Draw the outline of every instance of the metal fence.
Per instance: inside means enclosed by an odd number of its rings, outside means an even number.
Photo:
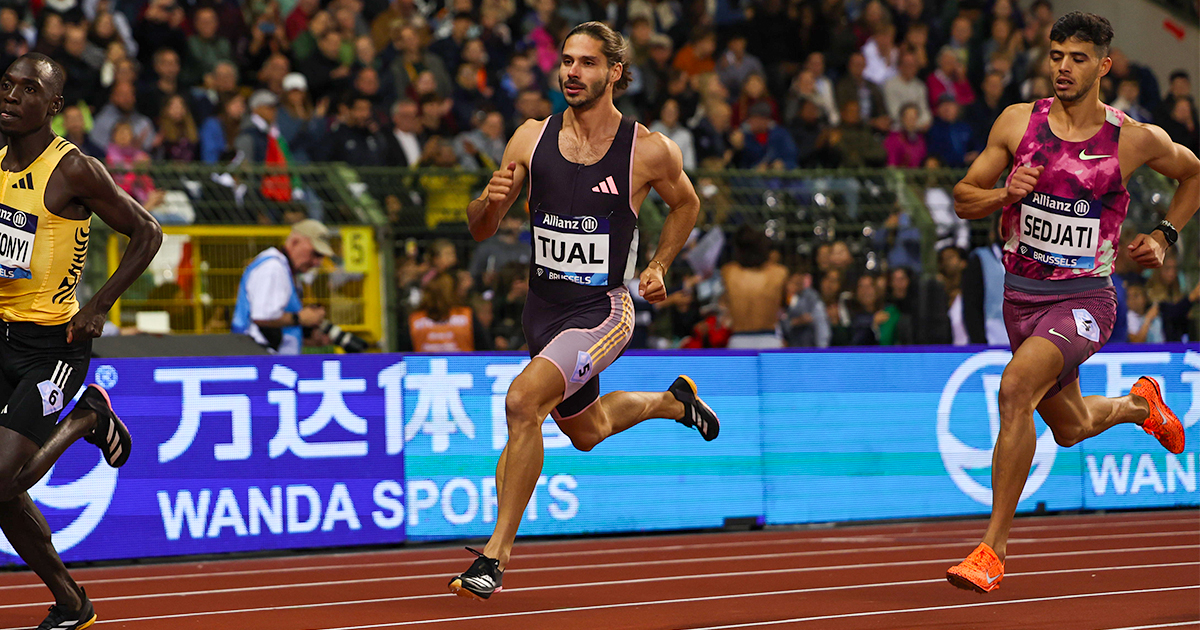
[[[380,207],[364,194],[366,187],[351,168],[341,164],[295,165],[282,169],[261,165],[219,166],[179,162],[159,161],[129,170],[111,170],[120,182],[127,173],[146,176],[137,184],[164,194],[152,211],[163,225],[227,225],[282,224],[288,212],[301,212],[330,224],[381,224],[386,221]],[[150,195],[146,190],[138,190],[142,199]]]
[[[166,312],[172,333],[228,333],[243,270],[256,255],[268,247],[280,245],[290,231],[284,226],[194,226],[165,226],[163,245],[151,266],[112,308],[110,319],[122,326],[136,326],[138,313]],[[304,303],[324,306],[329,321],[372,342],[386,342],[387,319],[384,314],[385,281],[375,239],[376,229],[370,226],[338,226],[339,238],[334,239],[339,260],[316,270],[306,287]],[[127,240],[121,236],[110,232],[107,241],[108,274],[115,270]]]
[[[468,257],[473,242],[466,228],[466,205],[484,189],[491,173],[451,169],[352,168],[343,164],[291,166],[285,172],[261,166],[221,167],[157,161],[134,172],[145,175],[162,200],[151,210],[165,226],[181,226],[182,233],[219,226],[280,225],[295,217],[308,216],[334,226],[372,226],[372,245],[378,244],[378,277],[391,279],[393,254],[421,250],[432,238],[448,238],[459,246],[461,258]],[[917,271],[926,275],[936,271],[936,251],[945,245],[976,246],[987,243],[989,221],[960,221],[953,212],[952,189],[964,170],[888,169],[786,171],[698,171],[690,175],[702,202],[698,227],[734,230],[743,223],[764,227],[788,262],[811,255],[818,244],[842,239],[869,270],[882,267],[901,233],[919,261]],[[242,266],[269,242],[274,245],[283,233],[277,228],[263,232],[205,231],[195,250],[197,279],[209,287],[184,296],[163,296],[163,277],[150,274],[127,294],[124,308],[159,308],[172,313],[172,328],[184,331],[218,330],[221,307],[231,306]],[[1129,181],[1131,204],[1128,224],[1140,231],[1149,231],[1167,211],[1175,183],[1145,168]],[[349,328],[367,331],[362,307],[338,302],[345,294],[359,300],[377,289],[345,281],[334,272],[328,289],[317,288],[318,294]],[[668,209],[653,192],[641,208],[640,223],[643,247],[653,247]],[[1200,229],[1193,220],[1180,237],[1180,268],[1193,280],[1200,262],[1196,252]],[[376,296],[385,320],[395,304],[391,281],[382,281]],[[90,265],[85,273],[85,297],[107,278],[104,267]]]

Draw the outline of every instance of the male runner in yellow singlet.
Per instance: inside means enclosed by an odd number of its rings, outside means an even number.
[[[50,120],[63,109],[63,68],[46,56],[34,53],[18,58],[0,79],[0,129],[8,143],[0,152],[0,528],[18,554],[51,589],[56,602],[38,630],[75,630],[90,627],[97,617],[85,592],[70,577],[51,542],[51,528],[26,492],[51,468],[67,447],[82,437],[100,447],[107,463],[118,468],[129,458],[129,433],[113,412],[105,391],[91,384],[62,423],[55,424],[65,404],[78,390],[87,374],[92,339],[101,334],[107,313],[115,301],[146,268],[161,244],[161,229],[152,216],[127,194],[118,188],[101,162],[84,154],[51,130]],[[86,305],[79,306],[75,293],[85,263],[92,212],[131,240],[116,271]]]

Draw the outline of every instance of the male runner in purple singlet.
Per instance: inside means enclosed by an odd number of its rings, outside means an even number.
[[[1175,454],[1184,448],[1183,427],[1164,402],[1157,381],[1143,376],[1124,397],[1081,396],[1077,367],[1107,342],[1117,315],[1115,293],[1110,279],[1129,202],[1126,181],[1143,164],[1180,182],[1164,221],[1149,234],[1139,234],[1129,246],[1131,257],[1145,268],[1159,267],[1181,228],[1200,207],[1200,162],[1191,151],[1175,143],[1157,126],[1139,123],[1099,100],[1099,80],[1112,67],[1108,52],[1114,32],[1105,17],[1075,11],[1060,18],[1052,28],[1049,61],[1055,97],[1008,107],[993,125],[986,148],[954,191],[957,215],[966,219],[981,219],[1001,209],[1006,273],[1004,317],[1014,355],[1003,374],[998,398],[1001,424],[993,456],[991,520],[981,543],[962,563],[948,570],[946,579],[959,588],[987,592],[1000,586],[1007,539],[1037,445],[1033,414],[1036,409],[1062,446],[1068,447],[1121,423],[1136,423]],[[1011,163],[1012,169],[1005,187],[993,188],[1000,175]]]
[[[509,440],[498,462],[496,480],[499,505],[494,534],[468,570],[450,581],[450,590],[465,598],[486,599],[498,591],[522,515],[536,485],[543,463],[542,421],[550,414],[577,448],[586,452],[608,437],[650,418],[669,418],[698,429],[706,441],[716,438],[720,427],[715,413],[698,397],[694,381],[682,375],[664,392],[614,392],[599,397],[599,374],[623,352],[633,333],[633,304],[624,284],[636,260],[636,227],[639,207],[653,187],[670,208],[653,260],[640,275],[639,294],[653,304],[667,297],[662,277],[695,225],[700,201],[683,169],[680,150],[671,140],[622,115],[613,104],[613,90],[628,85],[628,47],[622,36],[600,21],[577,25],[564,40],[559,80],[570,109],[562,114],[524,123],[506,146],[502,169],[495,172],[486,192],[468,206],[469,227],[477,241],[491,237],[528,178],[533,250],[523,324],[532,359],[507,391],[506,406]]]

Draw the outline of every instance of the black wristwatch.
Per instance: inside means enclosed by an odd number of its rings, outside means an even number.
[[[300,326],[301,322],[300,321],[300,317],[298,312],[291,312],[292,326]]]
[[[1177,242],[1178,236],[1177,230],[1168,220],[1163,220],[1154,229],[1162,232],[1166,241],[1167,241],[1168,246],[1173,246]]]

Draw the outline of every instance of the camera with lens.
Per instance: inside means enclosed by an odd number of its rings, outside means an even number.
[[[327,319],[319,325],[319,329],[336,345],[340,347],[347,353],[358,353],[363,352],[369,348],[370,344],[363,339],[349,332],[345,331]]]

